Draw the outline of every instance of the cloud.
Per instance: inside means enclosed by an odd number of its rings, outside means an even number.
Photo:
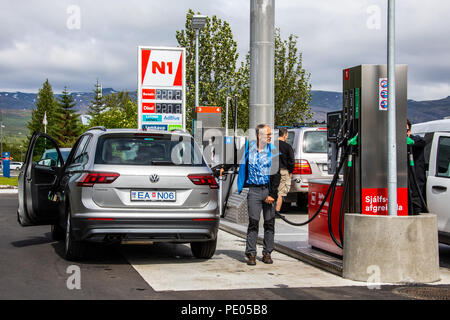
[[[137,45],[176,46],[175,32],[184,28],[186,11],[190,8],[210,16],[215,15],[230,23],[242,60],[249,50],[250,12],[250,1],[234,0],[147,1],[129,0],[108,1],[104,0],[41,0],[19,1],[3,0],[0,12],[1,27],[0,32],[0,89],[37,90],[48,77],[55,90],[60,91],[66,85],[72,90],[92,90],[97,77],[105,87],[133,90],[137,87]],[[311,75],[313,89],[341,91],[342,83],[341,75],[344,68],[366,63],[371,64],[386,64],[386,0],[324,0],[310,1],[276,0],[275,24],[281,29],[282,38],[287,38],[291,33],[298,36],[298,46],[303,55],[303,65]],[[442,98],[449,95],[450,71],[450,44],[447,33],[450,28],[450,2],[443,0],[428,2],[409,0],[397,2],[396,12],[397,63],[408,64],[409,98],[417,100]],[[76,25],[78,16],[80,29],[68,27]],[[71,7],[79,8],[79,16],[76,11],[67,9]]]

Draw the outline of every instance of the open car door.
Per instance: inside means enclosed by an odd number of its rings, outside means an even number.
[[[44,133],[35,132],[32,137],[28,148],[24,165],[19,176],[18,183],[19,202],[18,215],[19,223],[23,226],[55,224],[58,214],[58,205],[53,196],[56,187],[57,179],[63,167],[64,162],[57,144],[54,139]]]

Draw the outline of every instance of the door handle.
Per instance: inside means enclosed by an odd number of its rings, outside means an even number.
[[[444,192],[447,191],[447,187],[443,186],[432,186],[432,190],[442,193],[440,192]]]

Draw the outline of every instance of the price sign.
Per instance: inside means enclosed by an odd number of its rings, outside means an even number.
[[[143,130],[154,129],[164,130],[185,129],[185,48],[168,48],[146,47],[139,46],[138,51],[138,128]]]

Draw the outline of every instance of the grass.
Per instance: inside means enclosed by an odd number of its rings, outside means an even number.
[[[0,185],[1,185],[17,186],[18,184],[18,177],[4,178],[6,177],[0,177]]]

